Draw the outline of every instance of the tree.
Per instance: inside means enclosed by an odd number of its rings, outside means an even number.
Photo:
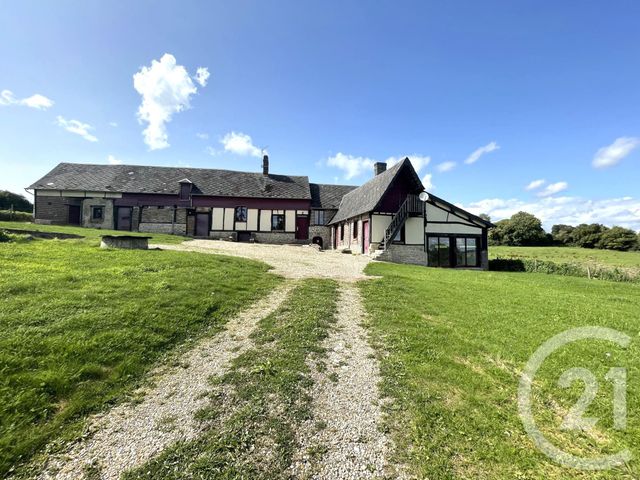
[[[576,227],[575,228],[572,233],[573,241],[575,245],[585,248],[597,248],[602,236],[602,235],[608,228],[602,224],[581,224]]]
[[[492,229],[489,234],[490,243],[494,245],[527,246],[544,245],[549,244],[549,240],[543,228],[540,220],[533,215],[525,212],[518,212],[509,219],[502,220],[496,223],[496,228]]]
[[[484,213],[481,213],[478,217],[488,222],[491,222],[491,218],[488,214]]]
[[[4,190],[0,191],[0,210],[10,210],[13,205],[13,210],[27,212],[31,213],[33,209],[33,205],[31,203],[28,199],[21,195],[17,194]]]
[[[604,249],[626,251],[634,249],[638,247],[638,236],[635,231],[621,227],[615,226],[609,229],[608,229],[601,234],[597,247]]]
[[[551,231],[552,237],[554,242],[561,244],[566,245],[572,244],[574,240],[573,237],[573,232],[575,229],[575,227],[568,225],[558,224],[553,226]]]
[[[495,228],[489,229],[488,234],[488,239],[489,245],[504,245],[504,233],[506,226],[509,222],[508,218],[495,222]]]

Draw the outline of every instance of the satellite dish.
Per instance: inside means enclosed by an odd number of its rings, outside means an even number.
[[[423,202],[427,202],[429,199],[429,195],[427,192],[423,192],[419,194],[419,199]]]

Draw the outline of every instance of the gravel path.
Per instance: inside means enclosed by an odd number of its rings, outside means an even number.
[[[203,394],[210,389],[208,379],[214,375],[220,375],[226,371],[230,361],[252,346],[249,336],[260,320],[275,311],[284,301],[292,287],[289,282],[228,322],[224,330],[215,336],[204,340],[178,360],[178,367],[168,372],[157,371],[151,374],[156,385],[146,391],[141,403],[120,405],[100,416],[95,416],[90,420],[87,434],[63,455],[56,455],[49,459],[40,479],[81,479],[89,470],[100,471],[99,479],[117,479],[124,471],[143,464],[174,442],[191,440],[201,433],[201,423],[194,419],[194,413],[208,403]]]
[[[380,431],[381,413],[379,402],[378,384],[380,380],[379,366],[374,353],[367,340],[365,331],[360,323],[364,317],[359,291],[354,285],[343,283],[341,286],[336,325],[323,345],[327,351],[326,368],[312,368],[314,383],[312,390],[314,417],[301,429],[299,438],[302,448],[291,469],[292,477],[330,480],[388,478],[402,478],[401,473],[396,471],[386,461],[391,448],[390,440]]]
[[[371,259],[364,255],[345,254],[334,251],[319,251],[316,247],[308,246],[273,245],[264,244],[232,242],[215,240],[191,240],[178,245],[153,245],[166,250],[181,250],[238,256],[262,261],[274,267],[274,273],[290,278],[328,278],[350,282],[370,278],[364,275],[363,270]]]

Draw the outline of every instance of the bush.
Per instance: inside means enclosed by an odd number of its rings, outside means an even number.
[[[613,268],[566,263],[559,263],[548,261],[544,261],[533,259],[505,259],[497,258],[489,261],[489,270],[494,271],[519,272],[540,273],[563,275],[622,282],[635,282],[640,281],[640,277],[636,276],[629,272],[618,268]]]
[[[0,221],[8,221],[25,222],[29,222],[33,221],[33,215],[30,213],[17,211],[13,212],[9,210],[0,210]]]
[[[0,243],[6,243],[12,241],[12,237],[5,231],[4,230],[0,230]]]

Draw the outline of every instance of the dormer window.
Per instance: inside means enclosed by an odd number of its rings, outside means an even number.
[[[179,198],[181,200],[189,200],[191,196],[192,188],[192,184],[188,179],[184,179],[179,182],[180,183]]]

